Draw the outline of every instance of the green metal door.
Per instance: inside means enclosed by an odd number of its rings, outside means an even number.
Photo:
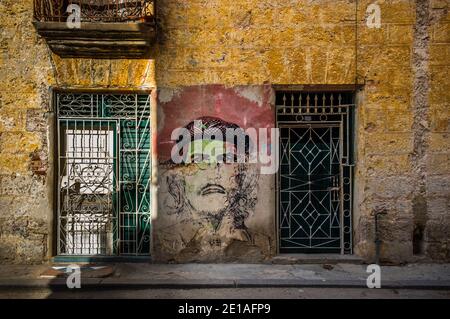
[[[120,175],[120,184],[121,188],[120,195],[120,254],[142,254],[150,249],[150,215],[148,214],[151,205],[150,198],[150,180],[151,166],[150,137],[149,120],[123,120],[120,124]]]

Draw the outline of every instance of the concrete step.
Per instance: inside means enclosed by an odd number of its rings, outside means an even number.
[[[271,264],[336,264],[340,263],[355,264],[363,264],[363,260],[359,257],[354,255],[328,254],[281,254],[271,259]]]

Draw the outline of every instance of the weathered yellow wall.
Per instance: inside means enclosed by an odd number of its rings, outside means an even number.
[[[31,7],[33,1],[1,1],[0,6],[1,36],[0,48],[1,52],[0,63],[0,166],[0,253],[2,261],[26,263],[41,262],[47,256],[49,227],[51,222],[49,212],[51,199],[47,190],[48,179],[40,175],[32,176],[30,168],[32,154],[37,154],[42,160],[42,166],[47,165],[49,155],[46,113],[48,109],[48,85],[54,81],[47,49],[42,40],[38,40],[31,23],[32,13]]]
[[[384,244],[382,250],[384,258],[394,261],[414,260],[412,238],[418,211],[426,207],[423,255],[438,259],[448,259],[450,247],[449,180],[449,70],[450,50],[448,0],[430,0],[429,14],[431,26],[425,30],[431,36],[425,54],[425,66],[415,64],[414,49],[421,41],[415,40],[416,4],[414,0],[359,0],[355,22],[356,0],[189,0],[159,0],[157,6],[159,36],[153,60],[116,60],[62,59],[50,53],[43,39],[38,37],[32,24],[32,0],[2,0],[0,4],[1,43],[0,126],[0,258],[16,262],[39,262],[49,255],[53,189],[51,116],[49,87],[146,88],[214,84],[230,86],[250,84],[353,84],[356,80],[365,86],[358,95],[356,188],[354,230],[355,252],[369,260],[373,255],[373,217],[369,215],[376,207],[383,206],[389,211],[382,224]],[[381,5],[382,25],[381,29],[368,29],[364,20],[366,7],[375,2]],[[37,154],[47,175],[33,173],[30,168],[31,156]],[[418,78],[418,67],[429,73],[429,88],[414,85]],[[415,108],[415,101],[428,94],[425,113]],[[416,156],[423,138],[426,142],[424,155]],[[425,188],[421,190],[416,184],[417,179],[423,179]],[[423,195],[426,205],[420,205]]]
[[[429,132],[427,136],[427,146],[428,154],[425,161],[426,165],[427,206],[428,218],[425,229],[426,255],[436,259],[448,259],[450,255],[450,169],[450,53],[450,12],[445,12],[444,8],[449,9],[450,1],[434,0],[431,7],[434,12],[432,24],[429,30],[430,43],[429,48],[429,106],[427,126]]]
[[[382,240],[388,243],[382,246],[382,256],[392,260],[404,260],[412,257],[412,233],[413,229],[411,204],[413,183],[411,173],[410,154],[412,150],[412,142],[411,127],[413,119],[411,104],[413,81],[413,72],[411,62],[415,16],[415,8],[414,1],[380,1],[382,25],[380,29],[368,29],[364,21],[359,22],[358,55],[358,75],[366,80],[358,108],[359,118],[357,148],[356,186],[357,190],[355,205],[354,220],[355,238],[355,251],[371,260],[375,251],[374,238],[374,218],[371,214],[379,209],[385,208],[388,212],[388,216],[381,217]],[[361,1],[359,17],[364,17],[365,10],[372,1]]]
[[[274,83],[282,84],[303,83],[354,83],[355,69],[355,1],[268,1],[246,0],[236,2],[231,0],[193,1],[158,1],[158,19],[160,19],[160,43],[156,65],[157,86],[172,86],[220,83],[227,85]]]

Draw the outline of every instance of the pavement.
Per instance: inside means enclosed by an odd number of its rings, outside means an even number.
[[[81,265],[81,288],[106,289],[118,288],[123,289],[149,289],[164,288],[168,289],[251,288],[366,288],[366,281],[368,276],[367,265],[349,263],[321,264],[168,264],[143,263],[108,263],[110,264]],[[388,289],[417,289],[450,290],[450,264],[430,264],[417,263],[401,266],[381,266],[381,287]],[[64,268],[68,265],[54,264],[52,265],[0,265],[0,289],[27,288],[49,288],[53,289],[66,288],[66,281],[67,275]]]

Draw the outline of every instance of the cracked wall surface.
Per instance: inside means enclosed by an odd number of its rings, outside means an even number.
[[[427,102],[428,112],[426,120],[426,154],[423,158],[425,192],[427,215],[424,232],[422,254],[435,260],[448,260],[450,256],[450,154],[450,80],[448,76],[450,69],[450,28],[449,1],[431,1],[429,7],[428,48],[428,91]]]
[[[397,263],[420,259],[440,261],[450,259],[450,162],[449,115],[450,17],[448,0],[275,0],[208,0],[161,0],[157,1],[158,37],[151,60],[63,59],[51,53],[44,40],[37,35],[32,23],[32,0],[15,1],[3,0],[0,4],[1,37],[0,42],[0,239],[0,259],[2,263],[41,263],[54,254],[54,124],[50,88],[148,89],[155,86],[159,88],[158,137],[175,124],[183,126],[198,116],[215,116],[234,123],[251,115],[249,110],[257,106],[273,115],[273,105],[264,98],[272,84],[363,84],[357,95],[355,191],[353,225],[354,253],[370,263],[374,257],[374,210],[384,208],[388,212],[380,221],[382,261]],[[274,196],[274,178],[259,176],[258,197],[246,225],[256,233],[252,241],[232,240],[221,250],[220,258],[214,259],[215,250],[202,252],[203,243],[187,249],[157,230],[172,225],[174,216],[164,204],[167,195],[164,175],[185,176],[165,168],[163,156],[165,144],[160,144],[160,191],[159,206],[154,223],[154,255],[156,260],[258,261],[273,257],[276,247]],[[368,29],[365,21],[367,5],[375,2],[381,6],[381,28]],[[218,109],[192,106],[192,101],[215,101]],[[274,126],[274,118],[262,115],[258,125]],[[192,228],[189,224],[178,229],[177,234],[189,234]],[[239,101],[242,111],[233,105]]]

